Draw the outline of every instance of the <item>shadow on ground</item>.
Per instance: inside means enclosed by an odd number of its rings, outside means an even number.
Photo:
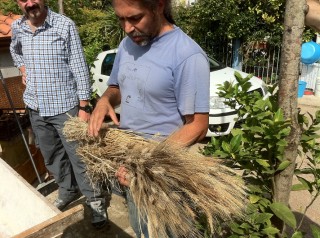
[[[294,212],[294,214],[296,218],[297,222],[297,226],[299,226],[301,221],[301,226],[299,230],[304,233],[303,237],[306,238],[314,238],[313,234],[312,236],[312,231],[310,226],[312,225],[316,226],[320,228],[318,224],[314,223],[316,222],[312,220],[307,216],[304,216],[303,218],[303,214],[298,212]]]
[[[127,233],[124,229],[120,227],[112,221],[110,219],[107,225],[101,229],[97,229],[92,226],[90,222],[91,216],[91,212],[89,207],[85,205],[85,199],[86,198],[82,197],[68,206],[66,209],[79,205],[79,204],[83,204],[84,208],[84,219],[68,227],[64,232],[62,236],[64,238],[110,238],[132,238],[133,236]]]
[[[67,228],[62,236],[62,238],[111,238],[132,238],[132,236],[127,233],[121,228],[114,223],[110,221],[108,225],[103,228],[99,230],[94,229],[86,227],[88,226],[88,225],[86,221],[83,220],[78,223],[72,225]]]

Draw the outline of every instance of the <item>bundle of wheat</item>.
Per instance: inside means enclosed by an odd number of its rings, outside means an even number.
[[[147,217],[148,225],[152,237],[165,237],[168,232],[174,237],[203,237],[195,226],[198,214],[206,214],[211,231],[215,231],[219,222],[229,220],[241,216],[246,203],[246,195],[243,181],[229,168],[220,160],[206,157],[198,153],[164,142],[159,142],[155,140],[146,140],[142,137],[131,132],[111,128],[102,130],[99,138],[87,137],[87,124],[72,117],[65,125],[64,132],[68,139],[81,141],[78,152],[86,163],[89,176],[94,183],[105,179],[111,180],[115,177],[115,173],[120,165],[125,166],[132,176],[130,187],[133,199],[142,217]]]

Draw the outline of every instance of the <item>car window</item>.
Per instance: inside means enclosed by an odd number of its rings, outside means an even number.
[[[110,53],[106,55],[102,63],[101,74],[105,75],[110,76],[114,61],[116,54],[117,53]],[[208,57],[209,61],[210,68],[210,72],[211,72],[225,68],[222,63],[221,63],[210,57]]]
[[[117,53],[109,53],[111,54],[107,54],[104,59],[102,63],[101,74],[105,75],[110,76],[114,61],[116,54]]]
[[[222,69],[223,68],[225,68],[222,63],[221,63],[210,57],[208,57],[209,61],[210,68],[210,72],[211,72]]]

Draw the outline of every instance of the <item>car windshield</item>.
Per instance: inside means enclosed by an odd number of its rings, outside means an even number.
[[[208,56],[210,68],[210,72],[211,72],[225,68],[225,66],[221,63],[211,57]]]
[[[110,76],[114,61],[116,54],[117,53],[110,53],[106,55],[102,63],[101,72],[101,74],[105,75]],[[226,67],[221,63],[213,58],[209,56],[208,57],[210,68],[210,72],[216,71],[222,69]]]

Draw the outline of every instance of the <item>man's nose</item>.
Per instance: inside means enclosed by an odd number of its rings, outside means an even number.
[[[133,29],[135,29],[133,24],[128,21],[124,21],[124,23],[122,24],[124,24],[123,28],[126,33],[130,33],[131,32],[135,30]]]
[[[30,7],[34,5],[35,1],[33,0],[27,0],[26,2],[26,6]]]

